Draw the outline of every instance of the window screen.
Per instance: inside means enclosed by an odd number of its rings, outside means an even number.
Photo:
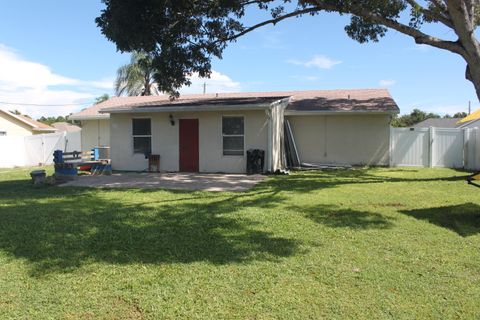
[[[134,153],[147,154],[151,154],[151,119],[132,119],[133,146]]]
[[[133,129],[133,135],[136,136],[140,136],[151,135],[151,119],[132,119]]]
[[[222,117],[222,127],[223,149],[223,155],[244,155],[244,117],[235,116]]]

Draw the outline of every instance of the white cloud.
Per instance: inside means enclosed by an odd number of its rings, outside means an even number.
[[[86,106],[96,97],[106,91],[111,91],[113,88],[113,78],[106,79],[102,79],[95,81],[86,81],[64,76],[54,72],[47,66],[37,62],[27,60],[20,56],[15,50],[0,44],[0,101],[5,102],[22,103],[19,105],[0,103],[0,108],[9,109],[16,109],[35,118],[42,116],[65,115],[71,112],[75,112]],[[62,105],[60,106],[30,106],[21,104],[37,104]],[[82,105],[77,105],[80,103],[85,103]]]
[[[339,64],[343,62],[342,61],[336,60],[334,60],[323,55],[315,55],[311,60],[307,61],[302,61],[291,59],[292,60],[287,60],[287,63],[307,67],[314,67],[322,69],[330,69],[334,66]]]
[[[379,81],[379,86],[384,87],[389,87],[394,85],[395,83],[396,85],[396,81],[391,79],[384,79]]]
[[[241,91],[241,87],[239,82],[236,82],[226,75],[216,71],[212,70],[210,78],[200,78],[197,73],[193,74],[191,78],[192,85],[186,86],[180,89],[180,93],[183,94],[203,93],[203,87],[206,82],[206,93],[216,93],[237,92]]]
[[[47,65],[25,59],[13,49],[0,44],[0,102],[20,103],[20,105],[0,103],[0,108],[10,110],[16,109],[36,119],[42,116],[55,116],[68,114],[89,106],[94,99],[104,93],[112,94],[114,77],[99,79],[92,81],[87,81],[69,77],[56,73]],[[226,75],[216,71],[212,71],[211,77],[204,79],[195,74],[191,77],[192,85],[181,89],[180,93],[203,93],[203,83],[206,83],[206,89],[208,93],[241,92],[240,83],[234,81]],[[34,106],[29,104],[51,105],[49,106]]]

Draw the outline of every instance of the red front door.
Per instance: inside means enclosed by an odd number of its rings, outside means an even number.
[[[179,168],[181,172],[199,172],[199,128],[198,119],[179,119]]]

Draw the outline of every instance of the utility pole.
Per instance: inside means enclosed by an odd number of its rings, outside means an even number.
[[[203,87],[203,94],[206,94],[206,89],[207,85],[206,82],[204,82]]]
[[[469,101],[468,104],[468,115],[470,115],[471,111],[471,101]]]

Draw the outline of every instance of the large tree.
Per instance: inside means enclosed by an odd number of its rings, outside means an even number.
[[[134,51],[132,54],[130,63],[122,66],[117,70],[117,77],[115,83],[115,92],[118,97],[125,94],[131,96],[144,96],[157,95],[160,93],[154,80],[155,69],[152,64],[152,58],[151,54],[148,54],[143,51]]]
[[[377,41],[391,28],[414,39],[415,43],[432,46],[455,54],[463,58],[466,63],[465,77],[474,84],[477,95],[480,100],[480,44],[475,35],[475,31],[479,22],[480,0],[295,0],[144,0],[103,0],[106,6],[96,21],[106,37],[115,43],[120,51],[144,50],[153,54],[153,66],[162,76],[154,76],[161,90],[172,92],[184,84],[189,84],[188,75],[195,72],[208,77],[211,71],[211,60],[213,56],[221,58],[222,52],[228,43],[260,27],[303,15],[315,15],[323,11],[350,15],[350,22],[344,29],[351,38],[360,42]],[[242,21],[249,6],[269,12],[269,18],[249,26],[244,25]],[[432,23],[441,25],[451,31],[437,35],[426,33],[424,26]],[[454,36],[449,38],[442,38],[449,34]]]

